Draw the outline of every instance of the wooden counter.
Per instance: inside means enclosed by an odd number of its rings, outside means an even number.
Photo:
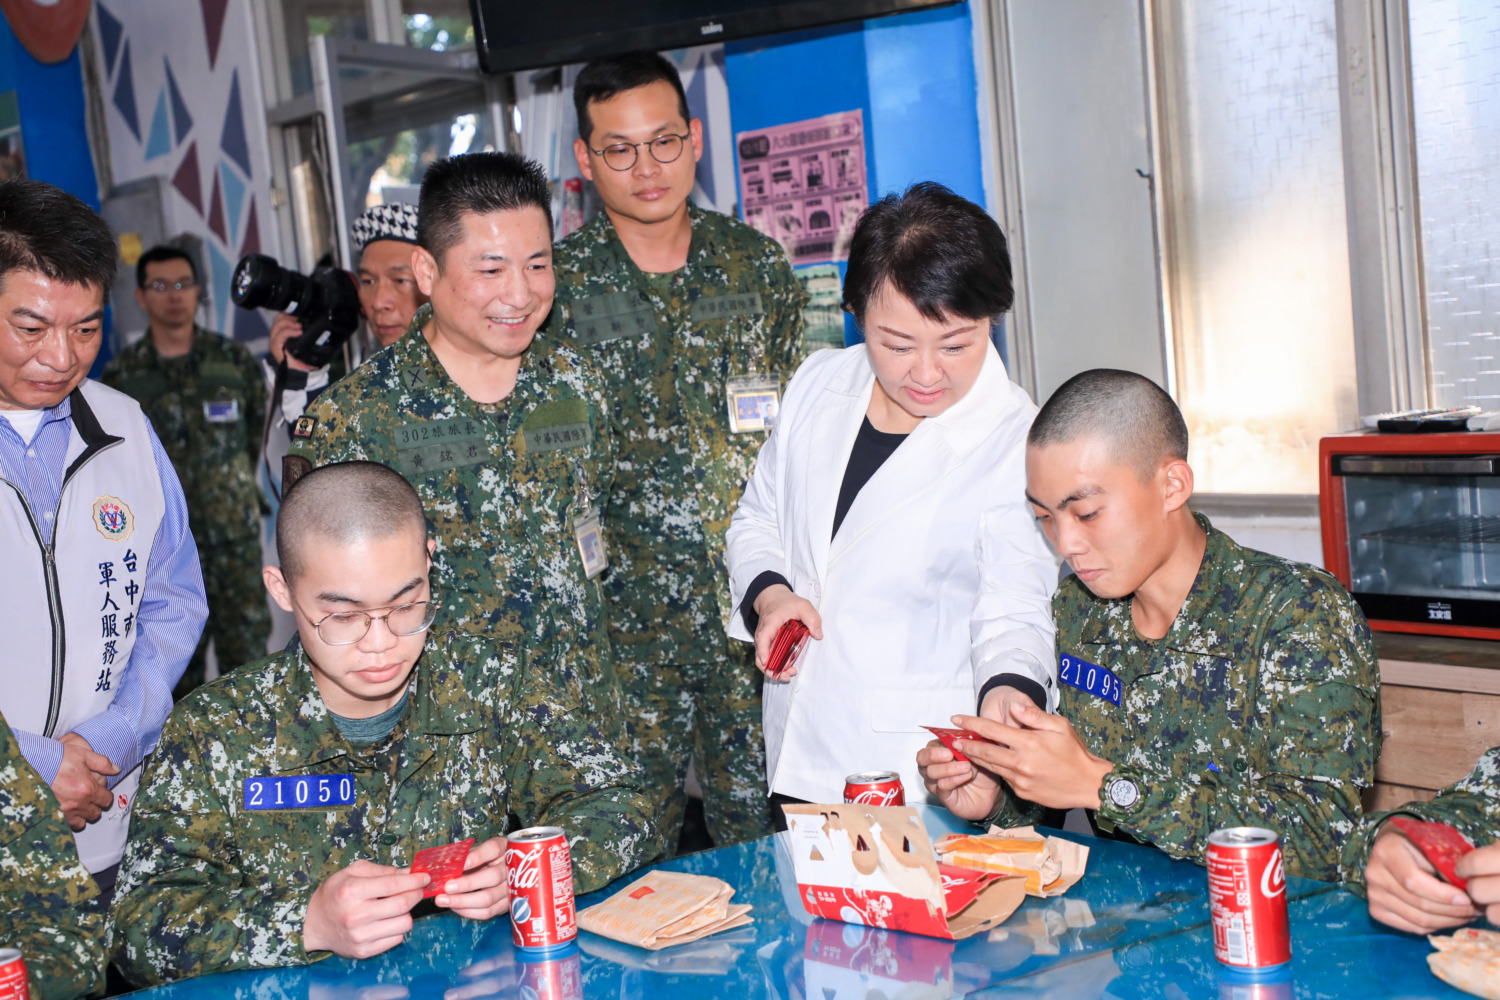
[[[1484,752],[1500,744],[1500,642],[1454,639],[1375,632],[1380,661],[1384,746],[1376,769],[1377,784],[1365,794],[1365,809],[1386,809],[1406,801],[1430,799],[1437,790],[1467,775]]]

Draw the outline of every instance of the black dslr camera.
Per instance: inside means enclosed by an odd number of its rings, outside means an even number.
[[[294,316],[302,325],[302,334],[287,341],[285,349],[291,356],[313,367],[325,366],[338,354],[347,340],[358,330],[362,314],[357,285],[349,272],[331,267],[318,267],[307,276],[284,268],[270,256],[251,252],[241,259],[232,275],[231,298],[238,307],[249,309],[264,308]]]

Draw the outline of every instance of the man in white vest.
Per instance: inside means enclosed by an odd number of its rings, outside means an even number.
[[[79,199],[38,181],[0,183],[0,567],[0,623],[6,668],[0,703],[27,760],[51,786],[75,835],[81,860],[108,899],[124,844],[143,757],[153,748],[172,706],[171,691],[190,659],[208,615],[203,582],[179,480],[148,421],[132,398],[85,378],[100,348],[106,295],[116,271],[115,241],[106,223]]]

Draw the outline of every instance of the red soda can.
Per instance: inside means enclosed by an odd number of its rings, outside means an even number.
[[[552,950],[573,942],[577,935],[576,912],[572,880],[570,853],[564,831],[557,827],[534,827],[509,834],[505,856],[514,942],[517,948],[534,951]]]
[[[1263,828],[1239,827],[1219,830],[1210,835],[1206,858],[1215,957],[1227,967],[1249,971],[1268,971],[1287,964],[1291,957],[1283,857],[1277,833]]]
[[[846,777],[844,792],[844,803],[849,804],[860,804],[880,806],[905,806],[904,791],[899,775],[891,771],[869,771],[852,774]]]
[[[0,1000],[30,1000],[28,973],[21,951],[13,948],[2,948],[0,952]]]
[[[562,954],[544,956],[534,952],[523,952],[517,965],[518,972],[519,994],[522,998],[541,1000],[583,1000],[583,989],[581,971],[581,959],[576,947],[567,947]]]

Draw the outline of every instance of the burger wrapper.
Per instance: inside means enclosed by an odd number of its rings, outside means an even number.
[[[1061,838],[1038,835],[1032,827],[1005,829],[993,826],[985,836],[956,834],[943,837],[934,845],[940,861],[944,864],[987,872],[1026,877],[1025,890],[1027,895],[1044,898],[1061,895],[1083,878],[1090,848]]]
[[[737,905],[730,902],[735,890],[721,879],[675,872],[652,871],[604,901],[578,913],[578,927],[595,934],[652,951],[699,940],[715,933],[751,924],[751,905]]]
[[[1427,957],[1430,969],[1439,978],[1453,987],[1488,1000],[1500,1000],[1500,933],[1472,928],[1463,928],[1449,936],[1431,936],[1428,940],[1438,950]]]

